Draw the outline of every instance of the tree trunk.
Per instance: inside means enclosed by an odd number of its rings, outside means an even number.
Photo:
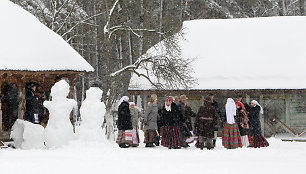
[[[303,16],[305,15],[305,0],[299,0],[299,3],[300,15]]]

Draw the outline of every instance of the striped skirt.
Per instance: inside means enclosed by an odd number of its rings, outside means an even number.
[[[124,130],[120,130],[119,129],[117,138],[116,143],[119,144],[125,143],[130,145],[134,144],[132,142],[132,133],[131,135],[127,135]]]
[[[249,136],[250,138],[250,145],[249,147],[259,148],[262,147],[268,147],[269,145],[269,144],[265,138],[260,134],[256,134],[258,135]]]
[[[229,124],[226,122],[225,122],[223,127],[222,136],[222,143],[225,148],[230,149],[234,149],[240,147],[242,147],[241,139],[239,129],[237,124]]]
[[[173,148],[180,147],[183,145],[183,140],[180,128],[179,126],[164,126],[163,129],[161,145],[165,147],[169,147]]]

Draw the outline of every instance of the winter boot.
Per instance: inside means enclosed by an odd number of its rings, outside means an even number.
[[[204,143],[200,143],[200,149],[203,150],[204,148]]]
[[[125,143],[122,143],[118,145],[120,146],[118,147],[123,148],[128,148],[130,146]]]
[[[212,145],[209,141],[209,143],[207,143],[207,149],[209,150],[213,149]]]
[[[216,147],[216,139],[214,139],[213,142],[213,147]]]
[[[152,144],[154,143],[147,143],[145,147],[156,147]]]

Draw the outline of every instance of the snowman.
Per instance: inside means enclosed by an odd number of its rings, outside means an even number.
[[[104,135],[102,131],[102,125],[104,120],[104,116],[106,112],[105,105],[102,101],[101,103],[102,93],[103,93],[101,89],[97,87],[92,87],[86,91],[86,98],[83,102],[81,106],[80,111],[82,121],[78,131],[78,136],[80,140],[89,141],[102,141],[104,136]]]
[[[74,136],[73,127],[70,120],[70,114],[73,108],[77,107],[77,103],[75,100],[66,98],[68,97],[70,85],[64,80],[61,80],[54,85],[51,89],[51,93],[52,101],[46,101],[42,104],[49,110],[49,120],[44,133],[44,139],[45,143],[48,148],[55,147],[59,147],[68,144],[68,142],[72,140]]]

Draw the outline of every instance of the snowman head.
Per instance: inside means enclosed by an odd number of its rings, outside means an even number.
[[[67,97],[69,93],[69,89],[70,87],[68,83],[64,80],[60,80],[59,82],[55,83],[53,87],[51,89],[51,93],[50,95],[52,96],[52,100],[60,99],[65,98]]]
[[[86,100],[95,101],[101,101],[102,96],[103,92],[100,88],[96,87],[90,87],[86,92]]]

